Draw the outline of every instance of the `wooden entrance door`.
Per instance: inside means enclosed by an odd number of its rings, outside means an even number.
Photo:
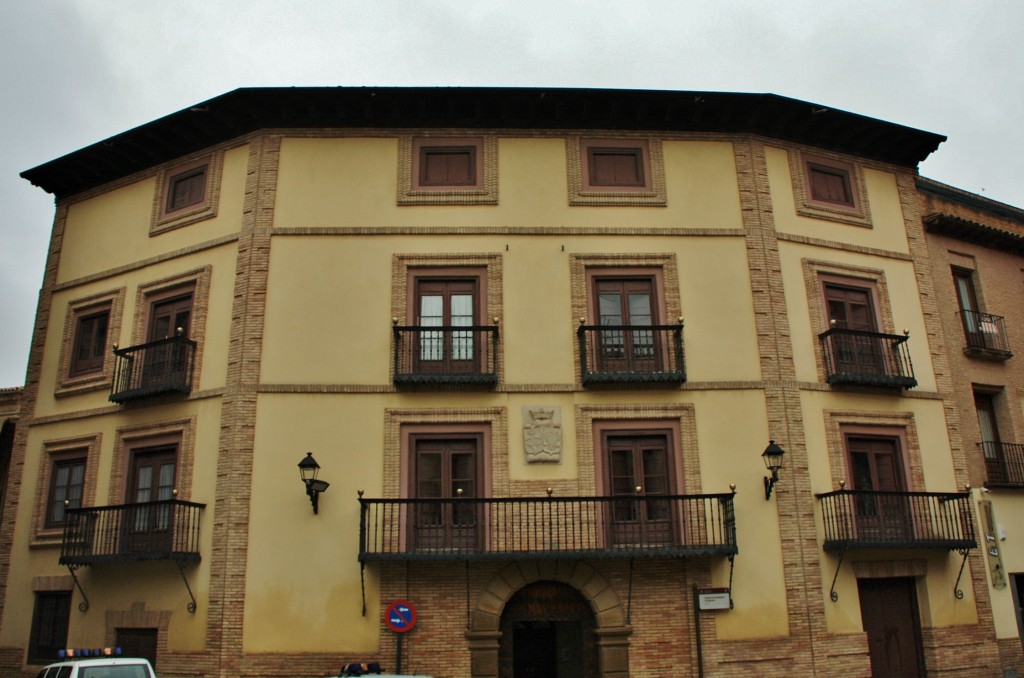
[[[915,583],[912,578],[893,578],[889,579],[859,579],[858,584],[863,626],[868,638],[870,659],[873,678],[912,678],[925,675],[923,653]]]
[[[598,667],[594,615],[588,604],[577,590],[562,583],[543,581],[525,586],[509,600],[503,611],[500,624],[501,636],[499,643],[499,678],[598,678]]]
[[[155,669],[157,669],[157,636],[158,628],[117,628],[115,638],[116,646],[122,648],[124,656],[144,658],[148,660]]]

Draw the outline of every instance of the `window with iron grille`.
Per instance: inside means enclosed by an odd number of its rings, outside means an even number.
[[[34,664],[50,663],[57,660],[59,650],[67,646],[68,630],[72,595],[70,591],[60,591],[56,592],[36,592],[28,651],[27,663]]]

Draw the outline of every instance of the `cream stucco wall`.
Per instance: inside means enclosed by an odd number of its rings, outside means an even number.
[[[209,576],[213,530],[217,453],[220,431],[220,399],[208,399],[152,407],[141,413],[122,411],[112,415],[88,417],[31,427],[28,439],[13,548],[22,557],[12,559],[5,605],[6,610],[25,610],[23,615],[7,615],[0,633],[0,645],[23,646],[29,636],[33,604],[32,578],[36,576],[67,576],[67,569],[59,564],[60,545],[31,546],[36,492],[46,492],[40,485],[45,443],[96,434],[100,435],[99,454],[88,462],[96,465],[97,476],[96,493],[89,506],[107,506],[112,492],[116,498],[114,504],[124,503],[125,488],[111,488],[114,447],[119,427],[190,418],[195,419],[194,452],[191,495],[183,498],[207,505],[202,517],[200,537],[203,562],[185,567],[197,604],[196,614],[189,614],[186,608],[190,600],[176,565],[171,561],[98,565],[79,569],[77,574],[91,606],[84,614],[77,608],[82,599],[78,589],[73,590],[68,642],[72,647],[94,647],[104,645],[106,610],[130,610],[134,603],[144,599],[147,611],[170,610],[169,649],[173,651],[199,651],[205,647]]]

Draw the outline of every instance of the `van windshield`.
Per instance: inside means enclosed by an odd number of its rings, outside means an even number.
[[[142,664],[137,664],[133,665],[102,666],[90,667],[80,667],[79,674],[80,678],[151,678],[150,674],[146,666]]]

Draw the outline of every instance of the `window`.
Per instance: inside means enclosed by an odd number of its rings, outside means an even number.
[[[110,314],[108,307],[88,312],[78,316],[72,351],[71,365],[69,370],[71,377],[98,371],[102,371],[107,353],[107,337]]]
[[[115,362],[112,351],[112,344],[117,343],[120,333],[125,290],[123,288],[68,301],[60,354],[60,365],[54,393],[59,397],[76,394],[109,386]]]
[[[1012,465],[1008,465],[997,422],[996,403],[996,394],[990,392],[974,391],[974,401],[977,414],[981,438],[980,445],[982,449],[986,468],[987,482],[995,484],[1024,482],[1024,478],[1021,474],[1013,472]]]
[[[478,542],[478,505],[473,503],[460,503],[454,499],[471,499],[479,496],[480,478],[479,452],[481,444],[480,437],[475,435],[452,436],[420,434],[412,437],[413,455],[413,496],[419,500],[432,500],[415,504],[414,529],[413,537],[416,549],[474,549]]]
[[[838,328],[873,332],[877,330],[876,316],[873,305],[872,294],[869,288],[857,287],[836,283],[825,282],[824,288],[829,324]]]
[[[477,169],[477,145],[465,146],[421,146],[419,161],[419,187],[476,186],[479,173]]]
[[[138,504],[127,519],[127,528],[124,540],[126,551],[139,553],[170,552],[174,536],[174,511],[171,505],[143,506],[153,502],[166,502],[174,498],[176,476],[178,445],[173,443],[151,447],[137,447],[132,450],[126,499],[128,504]]]
[[[826,166],[808,161],[807,170],[811,200],[853,207],[855,204],[851,187],[849,171],[845,169],[833,166]]]
[[[830,374],[840,374],[852,379],[855,375],[882,376],[887,375],[886,345],[871,334],[877,334],[877,318],[871,289],[833,282],[826,282],[823,287],[829,327],[839,332],[832,332],[828,337]]]
[[[901,494],[906,490],[905,475],[902,464],[899,438],[890,437],[849,434],[845,437],[850,473],[851,489],[871,493],[857,495],[854,500],[855,520],[859,539],[879,539],[889,542],[907,540],[912,537],[912,507]]]
[[[208,168],[205,164],[173,176],[169,180],[165,211],[168,213],[203,202],[205,196]]]
[[[59,649],[66,648],[71,604],[71,591],[50,592],[35,592],[35,599],[28,651],[27,663],[44,664],[56,661]]]
[[[602,444],[605,456],[606,486],[609,495],[620,499],[610,504],[610,540],[612,544],[641,544],[648,545],[672,543],[677,531],[672,518],[673,513],[670,501],[655,498],[675,493],[672,484],[672,459],[668,434],[660,432],[624,431],[626,432],[604,432]]]
[[[404,136],[399,138],[398,205],[458,204],[497,204],[497,142],[495,137],[420,137]]]
[[[867,227],[872,226],[865,185],[864,171],[861,166],[836,157],[790,150],[789,161],[796,211],[802,216]]]
[[[147,334],[147,342],[177,336],[179,328],[184,336],[189,337],[193,300],[193,291],[188,291],[172,292],[151,301],[149,320],[149,328]]]
[[[598,325],[619,328],[599,331],[596,338],[597,345],[595,353],[598,371],[609,372],[638,371],[647,372],[660,370],[662,361],[662,351],[658,341],[659,335],[652,329],[627,330],[623,328],[649,327],[656,324],[657,300],[655,293],[655,281],[653,277],[607,277],[595,275],[592,279],[596,305],[595,310]]]
[[[85,484],[86,455],[83,449],[79,454],[74,454],[54,461],[51,473],[51,482],[47,500],[46,527],[51,528],[63,526],[66,519],[65,509],[70,508],[74,509],[81,508]]]
[[[150,232],[151,236],[217,216],[224,153],[218,152],[165,168],[157,175]]]
[[[567,163],[569,171],[569,204],[574,205],[642,205],[665,206],[666,200],[661,140],[644,138],[616,139],[586,139],[570,136],[567,142]]]
[[[439,278],[417,277],[415,292],[416,315],[415,324],[421,327],[440,327],[435,331],[420,331],[416,370],[420,373],[454,373],[475,372],[479,370],[478,344],[471,329],[461,330],[456,328],[477,326],[479,278],[475,277],[457,278]]]

